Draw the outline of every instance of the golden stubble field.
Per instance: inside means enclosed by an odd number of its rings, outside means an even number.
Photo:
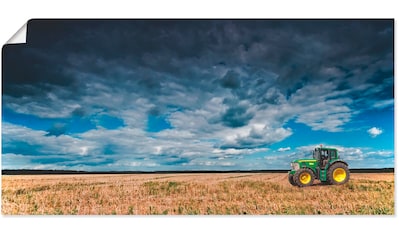
[[[17,176],[7,175],[2,175],[2,215],[157,215],[267,215],[271,214],[284,215],[315,215],[322,214],[333,215],[338,214],[359,215],[394,214],[394,173],[352,173],[350,181],[344,185],[338,186],[323,185],[316,181],[314,186],[302,188],[294,187],[288,183],[287,174],[277,173],[247,173],[199,174],[151,174],[95,175],[22,175]]]

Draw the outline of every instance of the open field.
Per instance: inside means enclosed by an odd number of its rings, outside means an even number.
[[[350,181],[343,186],[335,186],[323,185],[316,181],[314,186],[303,188],[293,187],[288,183],[287,174],[277,173],[239,173],[205,174],[141,174],[105,175],[2,175],[2,215],[23,215],[28,214],[41,215],[45,214],[84,215],[112,214],[121,215],[146,215],[153,214],[186,215],[196,214],[205,215],[222,215],[239,214],[260,215],[267,214],[290,215],[308,214],[312,215],[323,214],[346,214],[355,215],[394,214],[394,173],[352,173]]]

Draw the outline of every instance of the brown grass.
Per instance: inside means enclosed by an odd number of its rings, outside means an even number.
[[[368,174],[351,174],[351,179],[347,184],[340,186],[333,186],[323,185],[316,181],[314,186],[303,188],[292,187],[288,182],[286,174],[259,174],[243,173],[241,174],[156,174],[134,175],[47,175],[25,176],[2,176],[2,214],[7,215],[43,214],[86,215],[110,214],[125,215],[146,215],[150,214],[187,215],[193,214],[210,215],[248,214],[252,215],[269,214],[287,215],[310,214],[350,214],[363,215],[386,214],[390,215],[394,214],[394,173]]]

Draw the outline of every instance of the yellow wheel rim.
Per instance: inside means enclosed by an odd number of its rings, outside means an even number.
[[[300,182],[303,184],[308,184],[311,180],[312,177],[311,176],[309,173],[305,172],[306,173],[301,173],[299,177]]]
[[[341,168],[338,168],[333,171],[333,177],[334,181],[339,182],[343,182],[346,178],[346,173],[345,169]]]

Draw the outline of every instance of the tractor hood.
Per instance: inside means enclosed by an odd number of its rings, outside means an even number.
[[[294,160],[293,163],[306,163],[313,162],[317,162],[317,160],[315,159],[296,159],[298,160]]]
[[[316,159],[296,159],[298,160],[294,160],[291,165],[293,169],[305,168],[309,168],[314,169],[318,164]]]

